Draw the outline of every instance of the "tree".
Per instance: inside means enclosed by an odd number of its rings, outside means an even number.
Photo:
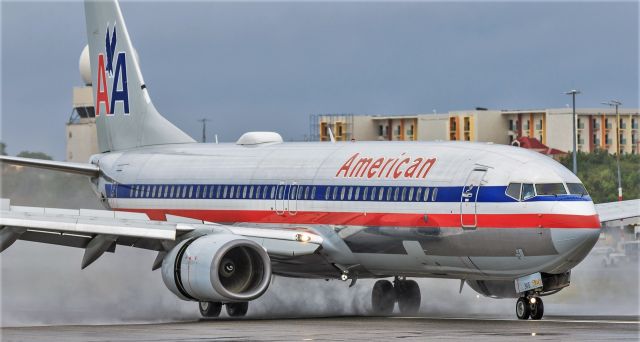
[[[37,159],[52,160],[52,157],[42,152],[41,152],[22,151],[16,156],[19,157]]]

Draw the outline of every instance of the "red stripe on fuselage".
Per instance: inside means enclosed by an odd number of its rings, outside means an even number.
[[[116,210],[146,213],[153,220],[166,220],[166,214],[219,223],[233,223],[237,222],[260,223],[307,224],[334,225],[369,226],[420,227],[437,228],[435,227],[452,228],[461,226],[461,219],[460,214],[428,214],[425,223],[425,215],[412,213],[381,213],[325,212],[299,211],[294,215],[288,212],[280,215],[272,211],[248,210],[208,210],[186,209],[130,209],[120,208]],[[586,228],[599,229],[601,224],[597,215],[540,214],[477,214],[477,228]],[[465,223],[473,222],[473,215],[465,215]]]

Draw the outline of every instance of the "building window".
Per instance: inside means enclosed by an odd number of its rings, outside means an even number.
[[[378,130],[378,135],[380,136],[384,136],[384,127],[383,125],[379,125]]]

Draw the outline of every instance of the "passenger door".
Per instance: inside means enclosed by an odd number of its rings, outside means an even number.
[[[462,189],[460,201],[461,223],[462,228],[467,229],[476,229],[477,225],[477,200],[483,180],[487,171],[487,167],[477,166],[469,173]]]

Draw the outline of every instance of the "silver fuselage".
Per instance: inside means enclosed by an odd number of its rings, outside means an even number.
[[[274,260],[274,272],[281,275],[299,277],[332,277],[336,275],[335,265],[352,265],[361,277],[401,276],[508,280],[535,272],[562,273],[572,268],[585,257],[597,240],[600,232],[600,224],[591,199],[585,195],[538,196],[525,200],[516,200],[505,194],[508,183],[580,183],[578,178],[551,158],[516,147],[489,144],[454,142],[348,142],[344,143],[281,143],[246,146],[231,144],[182,144],[155,146],[95,155],[91,162],[98,165],[105,175],[94,183],[105,204],[115,210],[143,212],[153,219],[164,220],[170,215],[193,218],[205,221],[268,228],[290,228],[311,230],[325,238],[323,249],[318,255],[290,260]]]

